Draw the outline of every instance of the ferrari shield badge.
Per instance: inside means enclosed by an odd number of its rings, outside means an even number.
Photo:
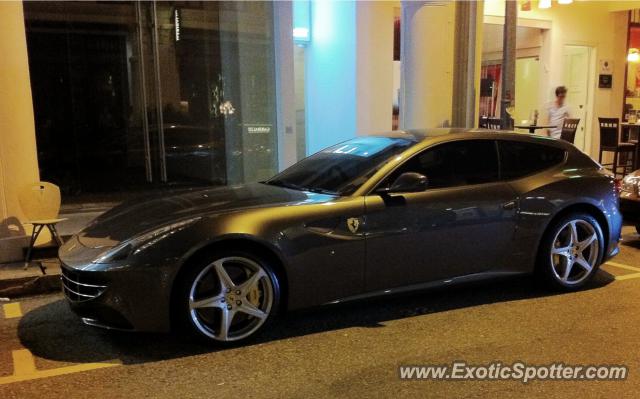
[[[359,218],[350,218],[348,219],[347,220],[347,225],[350,232],[355,234],[358,230],[359,228],[360,222]]]

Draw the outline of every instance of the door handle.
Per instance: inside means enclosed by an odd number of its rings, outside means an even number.
[[[507,202],[501,205],[504,210],[512,210],[516,208],[516,201],[514,200]]]

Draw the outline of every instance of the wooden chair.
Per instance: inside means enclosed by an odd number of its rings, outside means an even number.
[[[19,192],[18,198],[22,210],[27,219],[27,224],[31,224],[33,227],[25,260],[25,269],[28,267],[31,260],[32,251],[38,237],[45,227],[49,230],[53,239],[59,247],[63,242],[57,231],[56,226],[58,223],[67,219],[58,218],[61,202],[60,190],[57,186],[51,183],[43,182],[39,182],[28,186]],[[43,274],[45,274],[45,269],[40,263],[40,268]]]
[[[620,133],[620,124],[618,118],[598,118],[600,131],[600,141],[599,162],[604,166],[611,166],[611,169],[615,176],[619,175],[618,168],[622,168],[622,176],[633,171],[633,166],[635,163],[636,143],[620,142],[619,131]],[[613,164],[602,164],[602,158],[603,152],[614,152]],[[624,163],[619,166],[619,159],[623,159]],[[628,162],[630,157],[631,163]]]
[[[487,118],[486,123],[487,127],[485,128],[492,130],[501,130],[501,119],[499,118]]]
[[[564,121],[561,133],[561,139],[565,141],[569,142],[573,144],[575,139],[575,135],[580,121],[580,119],[572,119],[566,118]]]

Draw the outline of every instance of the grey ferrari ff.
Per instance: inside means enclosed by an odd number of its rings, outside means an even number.
[[[61,247],[62,281],[67,301],[86,324],[117,329],[143,331],[167,331],[177,325],[210,342],[238,342],[254,336],[279,312],[419,289],[521,274],[536,274],[556,289],[575,290],[585,285],[603,262],[616,255],[622,226],[614,177],[586,155],[565,142],[533,135],[475,130],[439,129],[395,132],[354,138],[323,150],[299,162],[266,181],[244,185],[182,191],[122,204],[103,214]]]

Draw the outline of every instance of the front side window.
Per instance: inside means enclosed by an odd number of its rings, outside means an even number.
[[[506,180],[518,178],[533,174],[544,170],[561,163],[565,157],[565,150],[541,144],[513,141],[499,140],[498,145],[500,155],[501,173],[502,179]]]
[[[370,178],[373,174],[394,157],[416,143],[413,139],[383,137],[364,137],[353,139],[325,149],[299,162],[267,181],[266,184],[276,185],[296,189],[342,195],[350,195]]]
[[[487,183],[497,181],[499,172],[497,151],[494,140],[464,140],[439,145],[428,149],[410,159],[387,178],[383,186],[392,184],[399,175],[406,172],[415,172],[425,175],[428,179],[428,188],[442,188]]]

